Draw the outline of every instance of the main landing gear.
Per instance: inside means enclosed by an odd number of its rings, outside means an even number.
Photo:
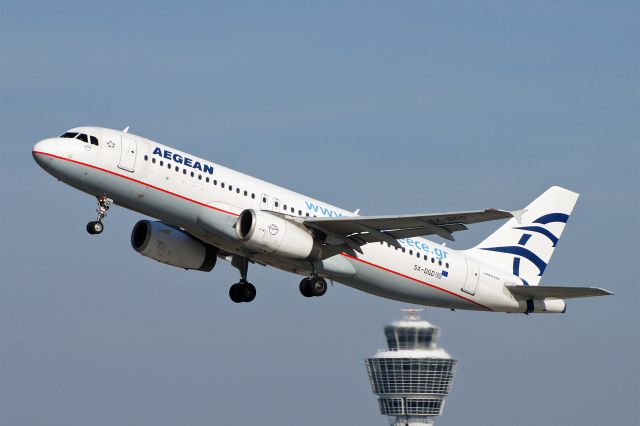
[[[235,254],[231,260],[231,264],[239,270],[241,277],[239,282],[231,286],[229,290],[229,295],[232,301],[236,303],[249,302],[253,301],[256,296],[256,290],[255,286],[247,281],[247,275],[249,259]],[[314,272],[310,276],[303,279],[300,283],[299,289],[303,296],[308,297],[318,297],[324,295],[328,288],[326,280],[318,275]]]
[[[88,223],[86,227],[88,233],[94,235],[100,234],[104,231],[104,226],[102,222],[103,218],[106,216],[107,212],[113,203],[113,200],[103,195],[97,198],[98,205],[98,209],[96,210],[98,213],[97,219]]]
[[[325,294],[327,290],[327,284],[325,280],[321,277],[316,275],[312,275],[309,277],[305,277],[300,283],[299,288],[302,295],[306,297],[317,297],[321,296]]]
[[[229,294],[232,301],[236,303],[249,302],[253,301],[256,296],[256,290],[255,286],[247,281],[248,259],[240,256],[234,256],[231,263],[235,267],[240,271],[241,277],[240,281],[230,287]]]

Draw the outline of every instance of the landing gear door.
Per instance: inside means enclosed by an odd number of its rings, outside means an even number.
[[[464,287],[461,290],[471,295],[475,294],[479,280],[479,269],[478,264],[476,261],[469,259],[466,260],[467,266],[467,275]]]
[[[127,136],[121,136],[121,153],[119,162],[118,167],[125,170],[132,172],[135,170],[135,166],[137,154],[137,143],[135,139]]]

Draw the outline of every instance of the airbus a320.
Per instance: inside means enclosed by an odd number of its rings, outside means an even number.
[[[256,287],[248,281],[249,264],[267,265],[303,276],[299,284],[300,293],[306,297],[321,297],[327,290],[327,280],[336,281],[371,294],[407,303],[457,309],[518,313],[563,313],[566,309],[565,299],[612,294],[607,290],[591,287],[539,286],[540,281],[578,198],[577,193],[554,185],[521,210],[510,211],[495,209],[447,213],[382,216],[363,216],[275,185],[128,132],[98,127],[79,127],[35,144],[32,155],[39,166],[65,184],[96,197],[98,205],[97,218],[87,224],[87,232],[96,235],[103,232],[105,216],[112,205],[116,204],[158,220],[139,220],[132,229],[131,246],[142,255],[174,267],[211,272],[218,259],[228,260],[239,272],[239,282],[230,286],[229,295],[233,303],[250,302],[256,297]],[[424,238],[430,234],[448,240],[474,223],[507,219],[505,223],[475,247],[460,251]]]

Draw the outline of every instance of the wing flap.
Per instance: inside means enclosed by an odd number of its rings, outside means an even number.
[[[529,299],[541,300],[549,298],[550,299],[563,299],[612,295],[613,293],[605,289],[593,287],[576,287],[554,286],[507,286],[508,290],[514,294]]]

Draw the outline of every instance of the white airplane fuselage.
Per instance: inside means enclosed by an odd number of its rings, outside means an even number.
[[[234,227],[241,212],[246,209],[269,211],[292,217],[326,217],[355,216],[351,212],[238,172],[215,163],[141,137],[117,130],[93,127],[83,127],[72,130],[95,136],[100,141],[97,145],[70,138],[45,139],[34,146],[33,155],[39,165],[62,182],[96,197],[105,196],[113,200],[115,204],[158,219],[180,229],[226,253],[242,255],[255,262],[268,265],[300,275],[314,273],[375,295],[408,303],[458,309],[510,312],[527,312],[527,301],[516,297],[507,290],[506,286],[523,284],[519,277],[445,246],[423,238],[407,238],[400,241],[402,249],[380,242],[362,245],[362,253],[341,253],[322,260],[311,261],[290,259],[266,253],[250,253],[238,238]]]

